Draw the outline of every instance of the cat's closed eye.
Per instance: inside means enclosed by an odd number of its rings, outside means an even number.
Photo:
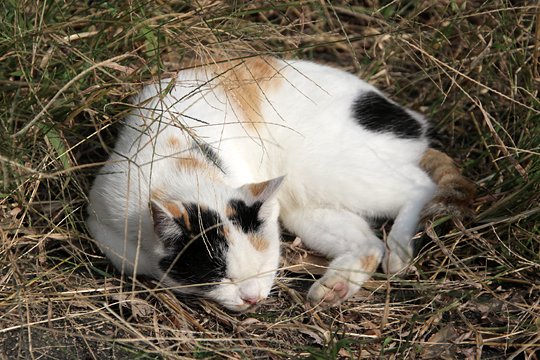
[[[228,204],[226,209],[226,213],[229,220],[235,225],[241,228],[243,232],[247,233],[250,232],[257,232],[259,229],[262,223],[259,217],[259,211],[263,202],[257,201],[248,206],[243,200],[232,199]]]

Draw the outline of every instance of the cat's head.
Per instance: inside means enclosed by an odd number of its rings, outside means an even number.
[[[284,178],[280,177],[266,182],[249,184],[222,192],[211,204],[154,199],[150,202],[155,232],[161,245],[158,250],[159,270],[162,274],[161,282],[176,289],[180,292],[208,298],[233,311],[245,311],[266,298],[271,290],[279,263],[279,254],[280,240],[278,219],[279,205],[274,196]]]

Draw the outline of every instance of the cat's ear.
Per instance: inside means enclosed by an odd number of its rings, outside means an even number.
[[[280,187],[282,183],[286,176],[281,176],[276,178],[262,182],[246,184],[240,187],[240,192],[241,191],[250,198],[254,199],[254,201],[259,201],[263,202],[267,200],[273,196],[277,191]]]
[[[150,202],[151,212],[153,220],[155,233],[161,236],[166,236],[171,231],[177,230],[178,225],[183,226],[184,228],[189,226],[189,217],[186,210],[183,205],[179,202],[164,201],[153,199]]]

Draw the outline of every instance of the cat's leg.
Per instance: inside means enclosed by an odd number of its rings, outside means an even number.
[[[412,193],[409,199],[399,211],[387,239],[387,251],[382,263],[383,269],[386,273],[396,273],[406,268],[412,258],[414,249],[413,237],[417,229],[421,211],[432,198],[436,187],[428,180],[424,186],[420,186]]]
[[[377,238],[366,221],[358,215],[345,210],[319,208],[321,209],[298,209],[290,211],[285,211],[282,215],[283,222],[286,227],[300,237],[306,246],[332,259],[326,272],[319,280],[312,285],[308,293],[308,299],[312,305],[322,303],[330,305],[337,304],[347,299],[356,293],[365,281],[369,279],[375,271],[380,263],[384,252],[384,246],[381,240]]]

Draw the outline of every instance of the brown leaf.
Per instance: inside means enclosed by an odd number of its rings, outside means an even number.
[[[455,329],[453,325],[446,325],[437,332],[431,336],[425,344],[421,356],[422,359],[456,359],[456,353],[453,345],[455,341],[459,338],[459,335]]]
[[[343,348],[341,348],[338,352],[338,354],[343,358],[347,358],[345,359],[351,358],[351,353],[345,349]]]
[[[139,299],[132,297],[129,302],[131,306],[131,310],[133,315],[136,319],[149,316],[154,310],[154,308],[147,302],[145,300]]]

